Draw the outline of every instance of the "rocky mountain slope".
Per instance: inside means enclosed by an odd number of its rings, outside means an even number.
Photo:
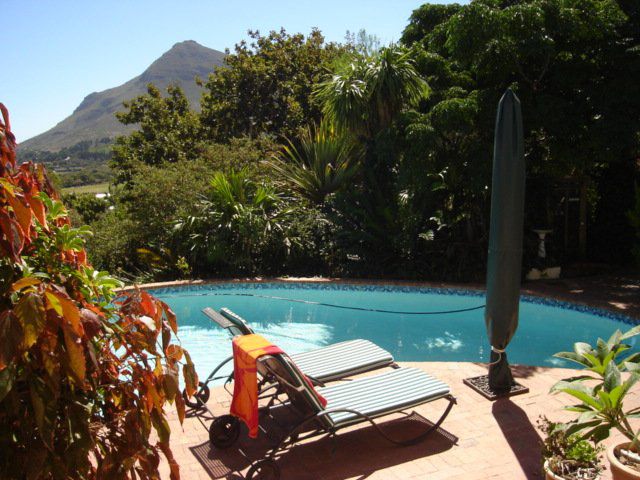
[[[122,102],[145,93],[147,84],[152,82],[163,91],[170,83],[176,83],[181,86],[194,108],[198,108],[201,89],[195,82],[195,76],[205,79],[214,68],[223,64],[225,53],[205,47],[192,40],[178,43],[156,60],[140,75],[117,87],[100,92],[93,92],[85,98],[72,114],[47,131],[21,143],[20,151],[50,151],[54,152],[66,147],[71,147],[83,141],[97,142],[106,138],[110,139],[129,131],[133,127],[120,124],[115,117],[115,112],[123,109]]]

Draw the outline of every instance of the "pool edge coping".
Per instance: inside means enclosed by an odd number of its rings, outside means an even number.
[[[464,284],[456,283],[392,280],[358,279],[349,279],[325,277],[247,277],[245,278],[182,280],[151,283],[125,286],[122,290],[126,291],[138,288],[152,291],[165,288],[214,285],[223,284],[246,284],[250,283],[265,284],[294,284],[292,283],[327,285],[331,284],[344,285],[365,286],[363,285],[405,287],[438,290],[456,290],[463,294],[480,294],[486,290],[484,285],[476,283]],[[570,299],[563,295],[551,295],[547,292],[543,293],[531,290],[524,285],[521,289],[521,293],[525,300],[531,303],[537,303],[566,308],[621,321],[626,324],[635,325],[640,324],[640,317],[629,313],[624,313],[620,310],[598,301],[578,301]]]

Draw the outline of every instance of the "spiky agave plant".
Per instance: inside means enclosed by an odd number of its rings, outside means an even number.
[[[316,204],[322,204],[328,196],[346,186],[359,170],[363,153],[362,148],[345,132],[338,129],[327,121],[323,121],[317,126],[309,126],[302,134],[297,142],[289,140],[278,156],[274,156],[270,164],[272,168],[289,187],[296,194]]]

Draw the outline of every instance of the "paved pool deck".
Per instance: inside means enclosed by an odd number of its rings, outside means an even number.
[[[563,408],[573,402],[565,394],[549,395],[549,389],[556,381],[576,374],[578,370],[521,366],[514,366],[513,371],[518,380],[530,389],[530,393],[490,402],[462,383],[464,378],[486,374],[486,365],[473,363],[437,362],[421,363],[401,362],[402,366],[418,367],[449,384],[458,402],[440,429],[418,445],[407,447],[392,446],[368,426],[354,427],[340,432],[334,440],[326,438],[306,441],[285,452],[277,461],[282,470],[282,480],[317,480],[377,479],[381,480],[424,479],[472,480],[489,479],[541,479],[540,447],[541,435],[535,425],[542,413],[552,420],[560,421],[572,418]],[[182,478],[190,480],[227,479],[241,480],[248,467],[248,462],[236,447],[222,452],[210,446],[207,431],[197,418],[189,416],[181,427],[174,412],[169,414],[172,432],[171,443],[175,457],[180,465]],[[414,409],[416,415],[383,419],[382,427],[397,438],[407,438],[425,426],[424,421],[437,419],[447,403],[444,399]],[[238,445],[252,458],[260,458],[268,444],[263,434],[257,441],[242,436]],[[228,412],[230,397],[223,389],[213,389],[208,405],[217,416]],[[626,403],[629,407],[640,406],[640,388],[635,388]],[[162,465],[162,478],[168,478],[168,468]],[[615,435],[605,443],[615,442],[622,437]],[[611,479],[609,471],[605,471],[602,480]]]

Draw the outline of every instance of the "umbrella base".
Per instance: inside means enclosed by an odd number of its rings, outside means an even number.
[[[489,387],[489,375],[483,375],[481,376],[463,379],[463,383],[468,386],[487,399],[491,401],[501,398],[509,397],[530,392],[529,388],[520,384],[517,381],[509,390],[494,390]]]

